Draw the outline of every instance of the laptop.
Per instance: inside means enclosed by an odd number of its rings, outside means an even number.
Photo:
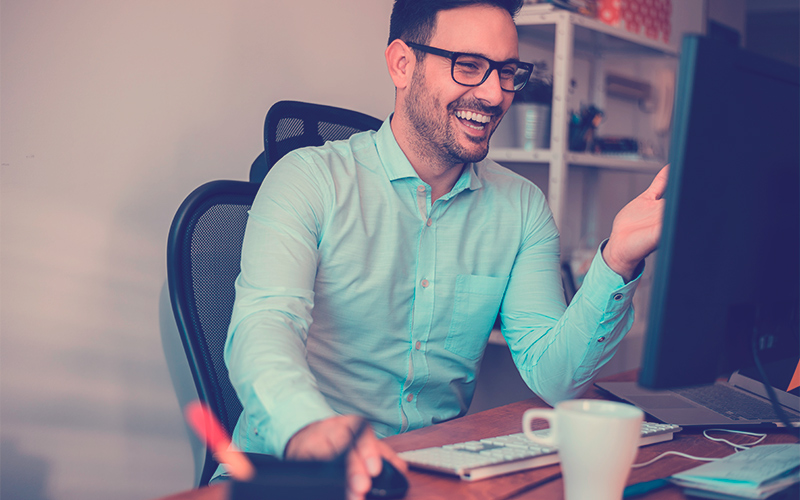
[[[599,382],[595,385],[613,396],[636,406],[653,417],[665,423],[676,424],[682,427],[718,427],[731,428],[784,426],[772,405],[757,369],[753,367],[735,372],[725,381],[717,381],[714,385],[661,391],[653,391],[639,387],[636,382]],[[800,356],[765,364],[765,370],[779,402],[791,424],[800,428]]]

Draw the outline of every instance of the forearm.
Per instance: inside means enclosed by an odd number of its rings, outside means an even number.
[[[579,395],[591,384],[599,371],[612,357],[622,339],[633,323],[632,297],[638,281],[634,280],[624,285],[622,278],[607,266],[598,252],[580,290],[573,299],[569,307],[561,312],[555,307],[540,303],[536,308],[541,313],[528,319],[527,330],[513,332],[515,322],[510,322],[507,336],[513,357],[522,376],[531,389],[550,404]]]
[[[267,309],[247,315],[232,325],[226,346],[226,361],[231,381],[242,403],[254,435],[249,438],[258,442],[258,449],[263,452],[281,456],[289,439],[296,431],[310,423],[335,414],[319,391],[315,379],[306,362],[304,322],[283,312]]]

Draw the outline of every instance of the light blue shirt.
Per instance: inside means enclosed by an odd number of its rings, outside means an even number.
[[[244,450],[282,456],[289,437],[309,423],[338,414],[357,414],[368,418],[379,438],[464,416],[473,396],[478,369],[493,324],[500,311],[503,333],[521,375],[534,392],[551,404],[581,394],[611,355],[634,319],[631,303],[636,280],[627,284],[606,266],[599,251],[582,286],[567,309],[561,282],[558,232],[543,194],[533,183],[489,160],[467,165],[451,192],[431,203],[431,187],[421,180],[396,142],[388,119],[379,131],[356,134],[351,139],[291,152],[269,172],[251,209],[244,242],[241,273],[236,282],[236,299],[225,352],[231,380],[245,409],[234,433],[234,443]]]

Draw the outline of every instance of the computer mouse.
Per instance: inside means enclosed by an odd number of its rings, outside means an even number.
[[[387,460],[383,458],[383,463],[381,471],[378,476],[372,478],[372,486],[366,497],[368,499],[395,499],[404,497],[408,489],[409,484],[406,476]]]

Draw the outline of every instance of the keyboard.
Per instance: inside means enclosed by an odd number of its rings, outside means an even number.
[[[734,420],[780,420],[771,404],[741,393],[736,390],[721,384],[680,389],[673,389],[674,392],[702,406]]]
[[[463,480],[473,481],[518,471],[551,465],[559,462],[557,448],[539,446],[528,439],[523,432],[484,439],[402,452],[397,454],[414,469],[433,471],[459,477]],[[683,430],[679,425],[643,422],[640,446],[671,440],[674,433]],[[549,434],[550,429],[541,429],[533,433],[545,436]]]

